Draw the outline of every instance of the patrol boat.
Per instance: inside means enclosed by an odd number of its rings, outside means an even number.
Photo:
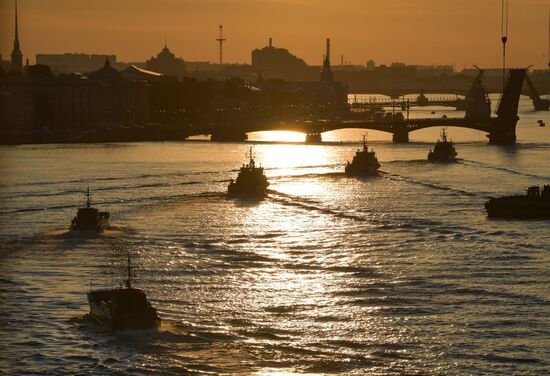
[[[228,196],[235,196],[244,195],[253,196],[264,196],[267,188],[269,184],[265,175],[264,174],[264,168],[256,166],[252,147],[249,150],[249,163],[242,166],[235,181],[231,180],[228,187]]]
[[[363,149],[357,151],[351,163],[348,161],[344,171],[347,176],[373,176],[378,174],[378,170],[381,166],[377,159],[376,154],[372,148],[369,152],[366,140],[367,137],[363,136]]]
[[[526,195],[516,195],[497,198],[491,198],[484,204],[490,218],[526,219],[550,219],[550,185],[544,185],[542,191],[539,186],[532,186],[527,189]]]
[[[457,153],[452,142],[447,139],[446,129],[442,129],[441,134],[441,139],[437,141],[434,147],[433,152],[431,149],[428,155],[428,160],[435,162],[451,162],[456,160]]]
[[[129,329],[133,330],[159,328],[161,321],[156,310],[148,301],[143,290],[132,287],[132,269],[130,257],[130,253],[128,253],[128,258],[126,286],[108,290],[93,290],[90,286],[90,292],[86,293],[90,309],[90,316],[96,321],[111,330],[120,330]]]
[[[72,220],[70,227],[70,231],[93,231],[102,232],[110,226],[110,212],[101,212],[97,209],[91,206],[91,199],[90,190],[88,186],[87,190],[86,201],[86,207],[78,209],[77,215]]]
[[[309,131],[306,135],[305,143],[308,144],[322,143],[322,137],[320,133],[310,132]]]

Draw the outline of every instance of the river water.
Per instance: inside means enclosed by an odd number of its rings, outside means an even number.
[[[461,161],[450,165],[432,165],[425,158],[440,130],[432,128],[411,134],[411,144],[394,145],[389,134],[368,132],[385,174],[371,179],[346,178],[342,173],[345,161],[352,158],[363,130],[343,130],[323,135],[328,145],[309,145],[268,142],[255,143],[256,159],[265,166],[272,192],[262,201],[231,200],[224,196],[228,179],[234,178],[251,142],[232,144],[204,142],[19,146],[1,147],[0,224],[0,375],[61,375],[230,374],[286,375],[295,373],[318,374],[544,374],[550,372],[550,221],[487,220],[483,206],[489,196],[521,192],[531,184],[550,184],[550,127],[537,127],[536,119],[550,120],[548,113],[532,113],[528,99],[522,98],[517,146],[490,146],[481,132],[450,128]],[[115,266],[130,252],[137,267],[137,285],[145,290],[164,321],[159,331],[110,333],[89,320],[85,292],[93,288],[117,286],[121,278]],[[72,235],[66,230],[89,184],[97,207],[111,212],[114,228],[101,235]],[[301,140],[303,135],[268,133],[250,135],[250,140]],[[457,116],[455,111],[414,110],[410,116]]]

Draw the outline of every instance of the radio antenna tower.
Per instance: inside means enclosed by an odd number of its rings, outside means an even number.
[[[219,45],[219,61],[220,69],[223,64],[223,44],[226,40],[223,36],[223,25],[219,25],[219,38],[215,40],[218,41]]]

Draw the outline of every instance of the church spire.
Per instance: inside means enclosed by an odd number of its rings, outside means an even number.
[[[17,0],[15,0],[15,34],[14,45],[14,49],[19,49],[18,29],[18,17]]]
[[[19,40],[18,35],[18,17],[17,0],[15,0],[15,34],[13,46],[13,50],[11,54],[11,70],[17,72],[21,72],[23,67],[22,62],[23,57],[20,48]]]
[[[326,83],[331,83],[333,80],[333,75],[331,71],[330,60],[330,40],[328,37],[326,40],[326,53],[324,57],[323,65],[321,73],[321,81],[325,82]]]

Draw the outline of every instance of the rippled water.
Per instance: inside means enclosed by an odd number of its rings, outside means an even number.
[[[489,196],[523,191],[528,184],[550,184],[550,129],[536,126],[539,117],[550,123],[549,113],[533,113],[524,99],[518,133],[521,143],[511,147],[488,146],[482,133],[450,128],[461,161],[451,165],[431,165],[424,160],[439,130],[430,129],[411,134],[413,144],[393,145],[388,134],[368,132],[385,172],[380,178],[350,179],[342,174],[344,162],[352,157],[363,132],[346,130],[325,135],[325,139],[344,142],[318,146],[260,143],[254,148],[271,182],[269,197],[259,202],[227,199],[224,194],[228,180],[235,176],[249,143],[229,144],[203,142],[25,146],[0,148],[2,177],[0,189],[0,374],[48,374],[139,375],[155,373],[360,374],[544,374],[550,371],[550,221],[488,221],[482,205]],[[140,268],[138,281],[160,313],[164,323],[159,331],[109,333],[92,323],[86,315],[88,309],[85,294],[91,285],[109,287],[112,282],[112,263],[130,250]],[[111,211],[114,229],[97,236],[74,236],[65,231],[88,184],[92,187],[97,207]],[[270,139],[274,134],[256,134],[251,139]]]

